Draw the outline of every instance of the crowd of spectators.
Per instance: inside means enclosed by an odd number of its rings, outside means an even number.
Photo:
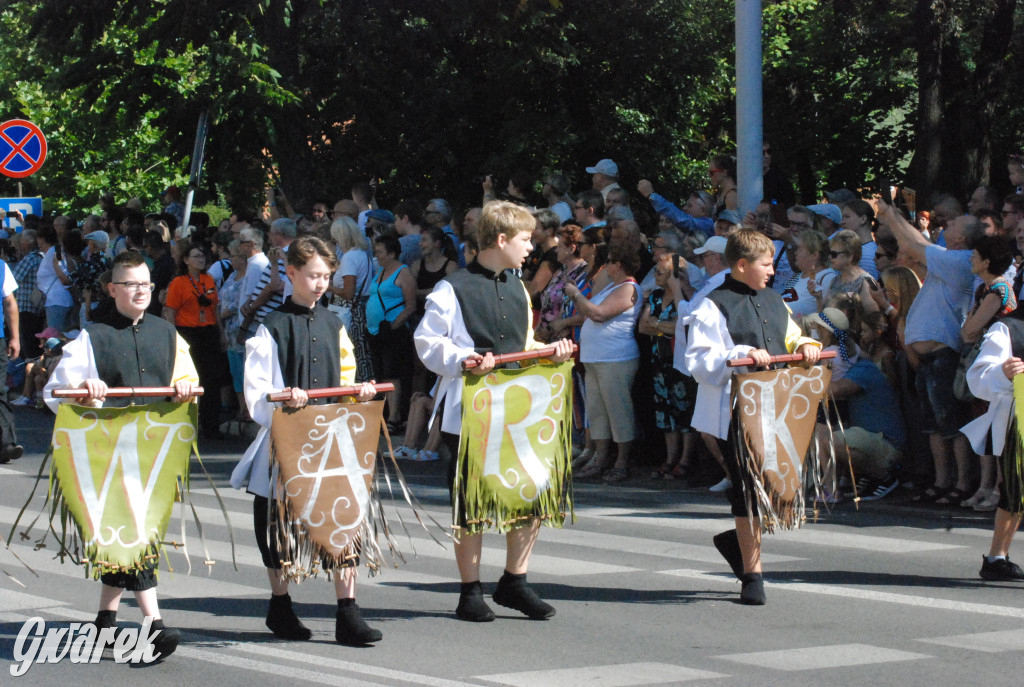
[[[355,348],[358,379],[394,382],[387,400],[387,427],[407,437],[396,456],[436,461],[440,443],[426,429],[434,377],[417,361],[411,336],[435,283],[475,258],[474,226],[483,204],[500,198],[535,211],[534,252],[522,267],[522,279],[534,302],[536,338],[547,342],[569,337],[579,344],[575,378],[576,477],[614,483],[633,478],[685,481],[721,492],[728,484],[716,442],[690,429],[699,391],[683,360],[688,322],[699,304],[730,273],[724,257],[727,236],[742,226],[763,232],[775,242],[773,289],[781,294],[797,324],[836,353],[830,390],[836,402],[831,421],[841,456],[849,456],[853,470],[843,487],[865,498],[885,498],[902,484],[921,502],[991,511],[997,505],[997,458],[976,454],[961,428],[985,413],[987,403],[971,396],[962,379],[990,324],[1014,311],[1024,283],[1024,270],[1017,270],[1024,245],[1024,195],[980,187],[962,207],[954,196],[938,195],[927,209],[899,207],[887,193],[829,191],[820,201],[802,205],[765,145],[765,201],[741,218],[732,157],[717,154],[708,162],[708,184],[676,202],[657,193],[651,179],[626,183],[610,158],[587,168],[591,186],[573,193],[567,176],[483,178],[481,204],[456,213],[446,199],[403,200],[388,210],[377,205],[374,187],[361,182],[333,205],[324,199],[300,214],[279,191],[270,190],[262,213],[237,211],[214,227],[204,213],[192,213],[188,227],[181,225],[184,208],[173,196],[160,213],[144,214],[139,200],[120,205],[104,197],[100,213],[77,220],[68,216],[18,217],[19,230],[0,240],[5,255],[4,306],[16,310],[21,327],[7,327],[19,344],[8,366],[8,383],[21,393],[13,405],[32,405],[64,342],[89,323],[117,316],[106,291],[112,257],[126,250],[139,250],[152,270],[153,314],[171,320],[190,344],[206,394],[200,406],[200,433],[207,440],[240,431],[248,420],[241,396],[245,339],[291,293],[285,266],[289,245],[299,235],[316,234],[335,248],[339,262],[326,303],[343,321]],[[1019,157],[1010,160],[1011,178],[1024,178]],[[9,456],[13,437],[4,436],[0,457]],[[831,503],[844,499],[843,490],[825,496]]]

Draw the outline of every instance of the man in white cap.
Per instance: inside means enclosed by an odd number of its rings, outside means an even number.
[[[705,283],[695,291],[686,277],[686,271],[681,271],[679,282],[683,295],[687,296],[688,301],[677,301],[677,313],[674,355],[674,367],[685,375],[690,376],[685,364],[685,354],[687,343],[687,329],[694,311],[711,291],[721,286],[730,270],[724,256],[727,240],[724,236],[713,236],[702,246],[695,249],[693,254],[702,256],[704,265]],[[705,446],[719,465],[725,470],[725,459],[714,436],[700,431],[701,438]],[[731,480],[726,476],[710,488],[711,493],[721,493],[731,487]],[[696,405],[702,402],[701,393],[698,386]],[[736,213],[727,210],[731,215]]]
[[[618,180],[619,173],[617,164],[612,159],[602,159],[597,164],[592,167],[587,167],[586,172],[592,175],[592,185],[593,189],[600,191],[605,201],[607,202],[608,194],[612,189],[619,189]]]

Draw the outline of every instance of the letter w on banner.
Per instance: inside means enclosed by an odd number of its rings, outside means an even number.
[[[141,569],[158,558],[174,502],[179,496],[178,480],[187,491],[190,459],[195,438],[196,406],[190,403],[157,403],[144,406],[117,408],[94,408],[62,403],[56,417],[52,449],[51,491],[55,500],[54,514],[59,506],[63,523],[69,513],[80,536],[85,566],[96,577],[105,572]],[[62,539],[62,553],[68,549]]]
[[[748,506],[756,506],[764,531],[772,532],[777,526],[787,530],[800,526],[804,518],[805,460],[814,433],[819,405],[829,386],[831,369],[821,364],[807,369],[798,367],[736,375],[733,382],[734,431],[738,433],[736,447],[741,462],[751,478],[742,480],[745,489],[753,487],[753,495],[747,493]]]
[[[497,370],[485,375],[465,375],[462,399],[463,418],[453,503],[455,523],[474,534],[492,527],[501,532],[512,530],[536,516],[549,526],[561,527],[568,509],[571,518],[571,401],[572,397],[571,362],[555,365],[536,365],[523,369]]]

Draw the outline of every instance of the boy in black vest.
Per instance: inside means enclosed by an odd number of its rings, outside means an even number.
[[[44,397],[52,410],[56,411],[60,401],[51,397],[54,389],[85,388],[90,395],[79,403],[86,405],[125,407],[138,400],[134,398],[106,398],[108,387],[174,387],[177,393],[171,400],[177,403],[194,399],[198,377],[186,343],[177,333],[173,325],[158,316],[145,313],[151,301],[154,286],[150,279],[150,272],[141,254],[136,251],[125,251],[114,259],[109,290],[116,308],[103,323],[93,322],[76,339],[65,346],[62,358],[45,388]],[[180,638],[180,631],[164,627],[157,601],[155,563],[143,570],[102,574],[101,606],[95,624],[99,630],[116,625],[116,613],[124,590],[133,591],[143,616],[153,618],[152,629],[161,631],[153,641],[156,658],[163,658],[174,652]]]
[[[732,484],[728,492],[736,528],[715,536],[714,543],[742,583],[741,602],[751,605],[763,605],[765,601],[760,557],[761,543],[761,525],[759,515],[749,513],[745,493],[753,493],[749,475],[741,465],[730,437],[731,404],[730,391],[732,374],[745,368],[727,368],[727,361],[751,357],[757,367],[767,367],[771,356],[794,352],[803,354],[805,365],[812,365],[819,360],[820,344],[802,335],[780,295],[767,286],[773,274],[774,245],[768,237],[754,230],[741,230],[729,235],[724,257],[732,270],[721,286],[710,292],[693,313],[685,356],[686,367],[702,388],[702,397],[709,401],[693,416],[694,429],[711,434],[724,443],[723,450]]]
[[[435,421],[441,421],[442,436],[452,456],[449,471],[449,489],[453,489],[461,428],[462,362],[469,360],[480,362],[469,373],[481,375],[489,373],[495,366],[494,355],[544,347],[533,338],[530,298],[522,281],[510,271],[520,267],[532,249],[531,235],[537,223],[531,213],[509,202],[491,202],[484,207],[477,225],[477,238],[480,248],[476,261],[440,281],[427,299],[425,314],[414,335],[417,351],[426,368],[440,376],[435,392]],[[507,553],[505,571],[492,598],[496,603],[519,611],[533,619],[548,619],[556,613],[553,607],[541,600],[525,580],[529,558],[539,530],[539,520],[534,517],[506,535]],[[489,622],[496,617],[484,600],[479,571],[482,548],[482,534],[468,535],[463,532],[456,539],[455,553],[462,584],[456,617],[470,622]],[[550,361],[560,364],[572,356],[572,343],[561,339]]]

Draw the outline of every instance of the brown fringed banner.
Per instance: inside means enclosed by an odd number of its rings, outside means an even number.
[[[355,404],[310,405],[300,409],[280,408],[275,412],[271,429],[273,468],[276,472],[277,500],[284,505],[277,509],[277,524],[275,536],[288,574],[297,579],[316,573],[320,563],[329,570],[353,562],[362,555],[367,566],[376,572],[382,560],[375,536],[374,513],[380,511],[374,476],[377,449],[381,431],[383,401]]]
[[[736,375],[733,382],[734,431],[738,433],[736,444],[741,463],[749,473],[754,493],[745,495],[753,513],[756,506],[763,531],[772,532],[777,528],[790,529],[800,526],[804,519],[805,474],[817,474],[817,465],[805,472],[805,461],[814,433],[819,405],[829,387],[832,369],[818,365],[808,369],[798,367]],[[748,480],[741,480],[748,487]]]

